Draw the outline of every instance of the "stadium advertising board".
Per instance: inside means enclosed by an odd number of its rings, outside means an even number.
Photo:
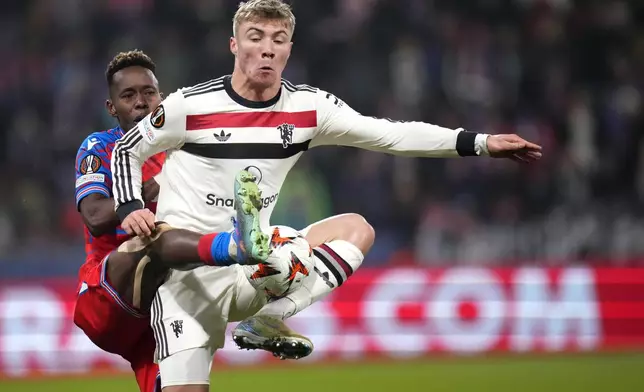
[[[316,350],[307,362],[335,359],[361,359],[375,354],[396,358],[411,358],[439,353],[467,355],[490,352],[576,352],[612,349],[644,347],[644,269],[604,269],[582,268],[547,269],[530,268],[502,269],[458,268],[446,269],[391,268],[361,270],[324,302],[315,305],[290,320],[291,325],[314,340]],[[130,367],[117,357],[101,352],[71,323],[76,284],[72,279],[0,283],[0,374],[11,377],[83,373],[104,369],[127,372]],[[217,353],[216,364],[236,365],[253,364],[277,360],[262,352],[238,351],[227,336],[226,348]]]

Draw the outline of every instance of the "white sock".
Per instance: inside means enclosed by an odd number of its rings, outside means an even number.
[[[233,238],[232,233],[230,239],[229,243],[228,250],[230,256],[233,260],[237,261],[237,245]]]
[[[312,304],[324,298],[343,283],[361,266],[364,256],[361,251],[354,245],[344,240],[334,240],[313,249],[314,253],[315,270],[306,278],[302,287],[287,296],[266,304],[258,313],[279,317],[283,319],[293,316]]]

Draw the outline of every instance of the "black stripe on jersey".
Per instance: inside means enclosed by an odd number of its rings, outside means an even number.
[[[126,191],[125,195],[126,199],[125,201],[131,201],[135,199],[133,185],[131,181],[132,175],[131,165],[129,155],[125,155],[123,161],[125,166],[125,170],[126,176],[124,179],[123,184]],[[135,147],[142,140],[143,136],[139,134],[125,147],[129,150]]]
[[[183,90],[184,93],[189,93],[194,91],[195,90],[204,88],[204,87],[212,85],[217,83],[222,82],[225,76],[223,76],[218,78],[209,80],[184,89]]]
[[[122,182],[123,181],[117,181],[123,170],[122,161],[122,157],[118,154],[113,154],[112,158],[113,162],[114,170],[113,175],[116,187],[115,199],[120,202],[125,198],[126,190]],[[137,125],[120,139],[116,143],[114,148],[119,147],[119,152],[122,145],[127,144],[135,136],[138,131],[138,125]]]
[[[118,141],[119,149],[120,153],[116,154],[113,158],[115,167],[114,180],[117,184],[116,189],[117,191],[116,198],[120,204],[134,200],[134,194],[132,182],[127,180],[131,178],[131,169],[130,160],[127,151],[133,148],[141,141],[143,137],[138,130],[138,126],[136,126],[126,134],[124,138]]]
[[[342,275],[329,259],[323,255],[320,251],[314,248],[313,251],[314,255],[318,258],[333,275],[336,279],[338,286],[342,285],[344,283],[344,279]]]
[[[223,82],[218,82],[218,83],[210,85],[204,87],[199,89],[195,89],[188,92],[183,92],[184,99],[185,98],[200,95],[213,92],[220,91],[224,90],[224,86]]]
[[[290,82],[286,80],[282,79],[282,84],[288,91],[295,92],[301,91],[306,92],[317,93],[317,89],[313,87],[304,84],[300,85],[294,85]]]
[[[296,85],[289,81],[285,79],[282,79],[282,82],[292,88],[299,90],[307,90],[315,92],[318,90],[316,88],[306,84],[302,84]]]
[[[220,144],[208,144],[186,143],[180,149],[191,154],[209,158],[220,159],[285,159],[307,150],[310,143],[310,139],[304,142],[292,144],[284,148],[282,144],[276,143],[242,143]]]
[[[119,141],[119,153],[114,156],[116,173],[114,173],[115,180],[117,183],[117,192],[119,192],[117,199],[121,204],[133,199],[133,189],[126,179],[131,176],[131,167],[129,163],[129,157],[126,152],[142,139],[137,126],[130,131],[123,139]]]
[[[284,83],[282,84],[287,91],[294,92],[296,92],[303,91],[296,88],[290,86]]]

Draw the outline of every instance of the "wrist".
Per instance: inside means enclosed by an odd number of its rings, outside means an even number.
[[[460,128],[457,136],[456,143],[456,150],[459,156],[463,157],[468,156],[476,156],[475,145],[475,140],[477,133],[468,131],[464,129]]]
[[[137,210],[143,209],[143,203],[139,200],[133,200],[122,204],[116,209],[116,213],[120,221],[123,222],[128,215]]]
[[[474,146],[475,151],[478,156],[489,156],[489,152],[487,144],[488,139],[490,135],[488,134],[480,133],[476,135],[474,143],[475,147]]]
[[[232,237],[230,232],[222,232],[220,233],[212,233],[204,235],[199,239],[198,248],[199,257],[205,264],[213,266],[229,266],[235,263],[235,261],[231,256],[229,250],[229,243],[234,241],[231,240]]]
[[[456,145],[456,150],[459,156],[465,157],[466,156],[479,156],[490,155],[487,146],[487,137],[490,135],[481,133],[471,132],[461,128],[457,136]]]

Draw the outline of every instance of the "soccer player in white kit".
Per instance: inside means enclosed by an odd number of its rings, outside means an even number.
[[[126,231],[140,235],[153,229],[156,221],[163,221],[174,227],[205,233],[231,230],[236,195],[231,186],[242,171],[261,189],[259,227],[266,229],[279,192],[288,172],[307,149],[325,145],[343,145],[411,157],[493,156],[528,162],[541,158],[541,147],[514,135],[490,135],[450,129],[420,122],[397,122],[360,115],[332,93],[304,85],[294,85],[280,78],[291,51],[295,19],[289,6],[280,0],[251,0],[240,4],[234,18],[230,49],[235,57],[234,73],[174,93],[117,144],[113,154],[114,190],[117,212]],[[330,217],[301,231],[314,249],[316,272],[307,278],[303,287],[285,297],[268,303],[264,295],[254,290],[247,279],[250,266],[200,267],[190,271],[174,271],[159,289],[153,307],[152,326],[158,333],[156,355],[165,392],[208,391],[210,369],[215,351],[222,346],[227,322],[244,319],[233,333],[239,346],[259,348],[293,357],[299,352],[280,352],[279,342],[297,342],[307,355],[312,348],[309,341],[286,328],[282,321],[324,297],[341,285],[359,268],[375,237],[373,230],[363,217],[353,214]],[[165,149],[167,157],[163,171],[165,181],[159,195],[156,217],[141,206],[141,164],[150,156]],[[249,236],[251,228],[241,227],[241,235]]]

